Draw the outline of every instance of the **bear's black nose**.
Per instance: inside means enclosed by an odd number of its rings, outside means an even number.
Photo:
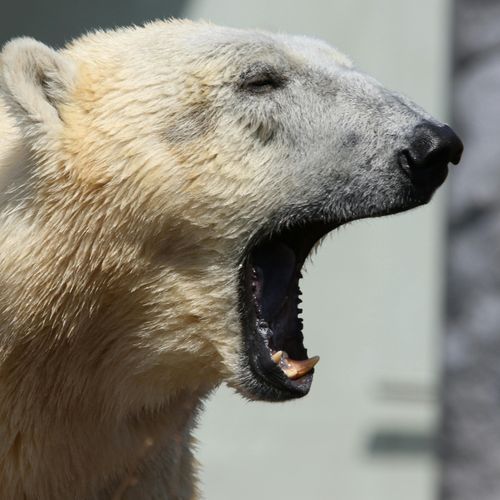
[[[439,126],[429,122],[422,122],[415,129],[408,148],[400,152],[400,164],[416,185],[426,188],[435,189],[444,181],[447,175],[449,163],[459,164],[463,150],[463,143],[451,128],[446,125]]]

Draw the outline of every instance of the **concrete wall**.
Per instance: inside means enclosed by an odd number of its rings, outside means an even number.
[[[435,497],[436,466],[430,449],[436,422],[437,349],[441,323],[443,217],[442,200],[435,199],[430,206],[385,220],[361,222],[335,232],[308,267],[303,288],[306,344],[311,354],[321,354],[312,391],[305,400],[279,405],[246,402],[223,388],[207,406],[198,434],[200,441],[200,459],[203,464],[202,478],[207,499],[265,499],[429,500]],[[255,27],[320,36],[351,55],[359,66],[379,78],[387,86],[402,91],[442,119],[447,115],[448,37],[449,6],[446,0],[422,0],[418,2],[395,0],[311,0],[303,2],[285,0],[241,2],[229,0],[192,0],[185,12],[188,16],[240,27]]]

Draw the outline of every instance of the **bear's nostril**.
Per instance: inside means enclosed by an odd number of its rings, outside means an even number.
[[[463,149],[463,145],[461,141],[452,129],[448,125],[441,126],[437,126],[431,123],[426,122],[416,127],[413,139],[407,151],[407,156],[411,168],[429,168],[450,163],[457,164],[460,160]]]
[[[430,188],[437,188],[446,178],[448,163],[458,164],[462,155],[463,145],[460,139],[448,125],[438,126],[430,122],[423,122],[415,128],[409,147],[401,152],[399,158],[400,165],[410,176],[416,184],[424,184]]]

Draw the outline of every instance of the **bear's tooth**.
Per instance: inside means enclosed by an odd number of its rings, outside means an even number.
[[[294,360],[291,358],[287,358],[287,366],[281,368],[285,374],[289,379],[294,380],[299,378],[305,375],[312,370],[312,369],[319,361],[319,356],[315,356],[305,360]]]
[[[279,351],[271,355],[273,361],[277,364],[279,364],[283,356],[283,351]]]

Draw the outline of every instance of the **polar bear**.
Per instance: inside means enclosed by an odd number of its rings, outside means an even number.
[[[56,51],[28,37],[5,44],[0,57],[1,116],[0,185],[2,192],[0,235],[0,497],[12,499],[197,499],[191,432],[203,400],[223,381],[251,400],[285,401],[308,394],[317,358],[306,355],[299,307],[301,267],[313,246],[327,233],[350,221],[396,213],[426,203],[448,174],[448,164],[459,162],[463,145],[453,131],[402,96],[388,90],[355,68],[349,59],[325,43],[311,38],[232,29],[185,21],[159,21],[143,26],[89,34]]]

